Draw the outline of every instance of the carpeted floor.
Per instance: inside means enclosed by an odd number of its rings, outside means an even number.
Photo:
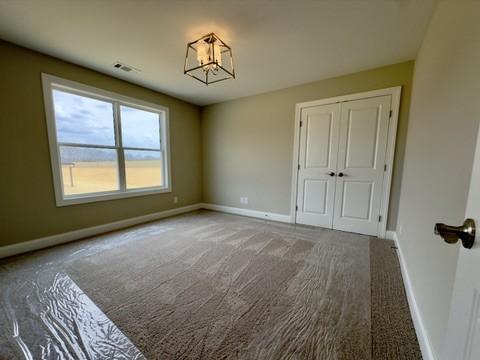
[[[2,297],[2,309],[17,315],[0,316],[0,330],[8,341],[1,344],[7,354],[18,353],[19,340],[35,338],[28,335],[28,326],[40,335],[45,313],[36,314],[39,325],[33,326],[35,319],[22,319],[14,327],[9,321],[27,317],[37,309],[28,288],[17,285],[29,276],[36,280],[40,271],[47,274],[50,288],[57,288],[56,282],[69,284],[65,294],[75,293],[76,298],[88,299],[106,315],[107,320],[101,320],[102,328],[107,328],[107,343],[121,338],[123,348],[112,358],[139,358],[135,347],[149,359],[421,359],[406,301],[397,259],[391,242],[360,235],[310,227],[288,225],[206,211],[200,211],[8,260],[0,265],[0,285],[15,288]],[[47,329],[50,344],[55,351],[56,338]],[[76,311],[69,311],[69,323],[75,323]],[[55,330],[62,321],[60,310],[55,319]],[[73,336],[64,336],[61,341],[70,340]],[[125,356],[117,356],[121,350]]]
[[[371,237],[370,245],[371,293],[372,359],[397,359],[411,360],[422,359],[405,292],[402,282],[402,277],[394,242]]]

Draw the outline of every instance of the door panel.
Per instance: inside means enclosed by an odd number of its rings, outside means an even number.
[[[332,227],[335,184],[335,177],[331,177],[328,173],[336,171],[336,167],[338,148],[340,109],[340,104],[330,104],[302,109],[301,118],[302,125],[300,133],[299,166],[297,184],[297,223],[326,227]]]
[[[323,215],[327,214],[327,208],[326,204],[328,189],[328,181],[321,180],[305,179],[304,200],[303,212],[307,213],[315,213]]]
[[[331,153],[330,148],[333,122],[332,113],[325,113],[323,114],[314,114],[308,115],[305,122],[307,139],[306,140],[306,151],[305,168],[328,168],[329,166]]]
[[[360,109],[352,109],[349,113],[347,128],[347,139],[346,144],[347,148],[345,154],[345,168],[370,168],[375,167],[376,151],[378,132],[378,110],[377,106],[372,108]]]
[[[388,130],[391,95],[384,96],[352,101],[342,103],[340,125],[340,132],[337,168],[337,174],[343,173],[344,177],[337,177],[336,185],[333,227],[335,229],[361,233],[371,235],[378,235],[378,223],[381,201]]]
[[[371,209],[374,184],[370,182],[354,181],[350,181],[343,181],[342,204],[341,217],[345,218],[363,220],[369,220],[371,216],[372,208]],[[366,206],[358,206],[358,204],[363,204]]]

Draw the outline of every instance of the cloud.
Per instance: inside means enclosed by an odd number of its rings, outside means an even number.
[[[112,104],[105,102],[80,96],[56,90],[54,90],[54,99],[56,122],[58,142],[100,145],[115,145],[115,136],[113,120],[113,111]]]
[[[110,103],[58,90],[53,91],[57,138],[59,143],[66,143],[115,146],[115,135],[113,113],[113,105]],[[160,150],[160,123],[158,114],[125,106],[120,106],[123,145],[129,147],[156,149]],[[62,152],[68,160],[62,155],[62,160],[71,162],[76,161],[112,160],[112,156],[116,156],[115,151],[95,151],[98,149],[90,149],[76,147],[69,150],[62,146]],[[135,151],[128,151],[128,160],[143,159],[158,159],[161,152]]]

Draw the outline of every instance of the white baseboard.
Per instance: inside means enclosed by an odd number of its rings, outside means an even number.
[[[255,210],[226,206],[213,204],[203,203],[202,208],[206,209],[211,210],[233,214],[251,217],[264,219],[281,222],[292,223],[290,215],[286,215],[282,214],[266,212]]]
[[[396,235],[395,231],[387,230],[385,234],[385,239],[390,240],[395,240],[395,237]]]
[[[399,259],[403,279],[405,287],[410,310],[416,333],[422,354],[424,360],[435,360],[439,359],[435,355],[429,341],[425,326],[419,309],[416,300],[407,265],[403,255],[402,249],[396,233],[395,231],[387,231],[386,238],[390,235],[395,242]]]
[[[201,204],[195,204],[187,206],[163,211],[127,219],[68,232],[40,238],[6,246],[0,247],[0,258],[4,258],[7,257],[64,243],[85,238],[135,225],[168,217],[196,210],[202,208]]]

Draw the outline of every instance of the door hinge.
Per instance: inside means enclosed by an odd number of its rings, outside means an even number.
[[[380,223],[382,221],[382,217],[383,216],[379,215],[378,220]]]
[[[298,204],[295,208],[296,211],[298,211]]]
[[[389,118],[391,118],[393,114],[393,112],[391,109],[389,112]]]
[[[298,169],[299,171],[301,167],[299,163],[298,165]]]
[[[384,171],[387,171],[387,167],[388,168],[387,164],[384,164]]]
[[[300,121],[300,127],[302,127],[303,123],[304,122]]]

